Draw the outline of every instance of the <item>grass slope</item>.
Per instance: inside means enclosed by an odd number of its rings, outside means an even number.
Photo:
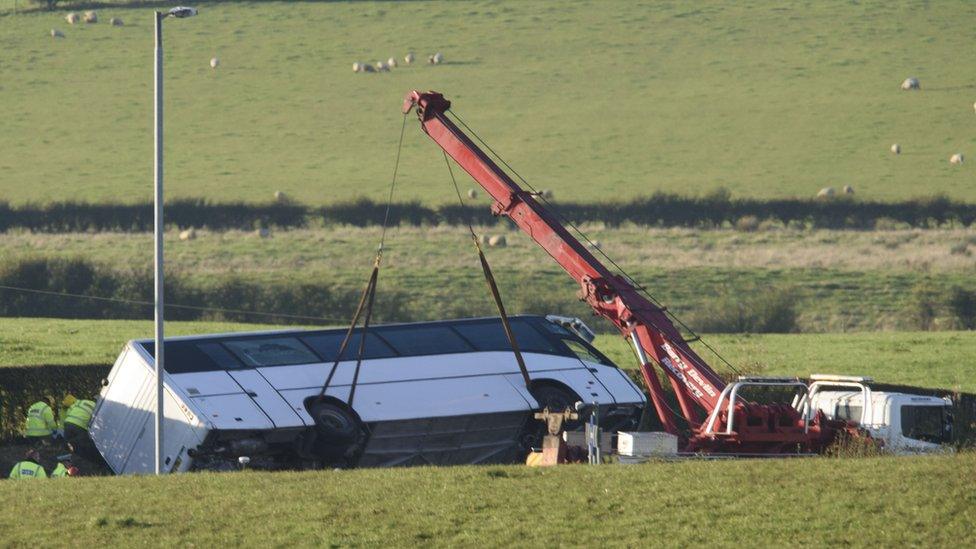
[[[706,337],[707,341],[741,370],[751,373],[806,376],[812,373],[831,373],[874,376],[877,381],[976,392],[976,332],[936,332],[931,333],[821,334],[769,335],[714,335]],[[23,365],[112,363],[126,340],[152,336],[152,321],[103,321],[30,318],[20,319],[0,318],[0,367]],[[196,322],[171,322],[167,324],[167,334],[178,335],[283,328],[262,325]],[[633,368],[636,362],[624,341],[616,336],[599,336],[596,345],[622,367]],[[706,350],[700,349],[704,357],[720,372],[729,371]]]
[[[50,481],[32,484],[7,482],[0,485],[0,537],[13,546],[145,545],[344,546],[593,546],[636,547],[650,544],[681,547],[704,544],[711,546],[888,546],[892,545],[967,546],[975,543],[976,498],[970,486],[976,481],[976,455],[969,453],[946,457],[654,463],[627,467],[569,466],[546,470],[512,466],[336,471],[297,473],[196,474],[165,478],[87,478],[68,481],[73,499],[85,505],[65,505],[65,484]]]
[[[828,231],[775,230],[747,233],[728,230],[653,229],[630,227],[609,230],[597,224],[584,228],[602,249],[694,328],[715,309],[715,296],[753,297],[771,287],[791,289],[796,296],[799,328],[804,331],[915,329],[913,308],[919,288],[932,293],[939,301],[953,285],[972,290],[976,261],[971,250],[976,244],[974,230]],[[380,228],[329,227],[303,230],[273,232],[272,238],[262,239],[251,233],[200,231],[195,241],[179,241],[175,230],[166,234],[167,269],[204,288],[232,278],[257,284],[326,283],[357,290],[364,285],[380,235]],[[397,227],[388,232],[379,292],[402,292],[409,318],[422,319],[493,314],[493,306],[487,295],[475,251],[461,228],[439,227]],[[588,316],[589,309],[575,301],[576,284],[534,243],[524,234],[497,227],[478,227],[479,234],[506,234],[508,246],[487,251],[510,312],[560,312]],[[24,257],[86,258],[119,269],[151,269],[151,235],[109,233],[44,235],[14,232],[0,236],[0,263],[9,266]],[[950,310],[937,306],[938,327],[952,327]],[[263,317],[243,318],[260,323]]]
[[[954,152],[973,153],[976,58],[958,54],[971,46],[976,5],[960,0],[942,2],[768,3],[606,3],[590,2],[229,2],[203,5],[198,18],[166,24],[167,196],[202,196],[218,200],[266,200],[277,190],[314,204],[362,194],[382,201],[392,168],[400,120],[400,97],[411,88],[443,90],[455,103],[456,110],[531,182],[577,200],[617,199],[661,190],[688,193],[724,186],[740,197],[812,196],[820,187],[853,184],[860,196],[888,200],[935,193],[976,201],[969,165],[951,167],[946,160]],[[63,12],[6,15],[0,25],[0,120],[0,199],[17,203],[66,199],[140,201],[151,199],[152,21],[148,8],[102,8],[101,19],[121,15],[127,25],[66,25]],[[397,196],[441,203],[453,199],[438,150],[409,119]],[[448,63],[433,68],[422,63],[384,74],[353,74],[351,62],[400,57],[411,49],[420,57],[442,50]],[[920,93],[899,92],[900,81],[911,74],[922,79]],[[893,141],[904,146],[899,158],[887,152]],[[62,28],[67,38],[51,39],[50,28]],[[218,71],[207,65],[213,55],[222,59]]]

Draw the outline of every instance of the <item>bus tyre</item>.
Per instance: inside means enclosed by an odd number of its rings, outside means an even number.
[[[323,440],[332,443],[354,442],[361,432],[357,418],[345,408],[330,402],[320,402],[311,406],[310,414],[314,420],[319,437]]]

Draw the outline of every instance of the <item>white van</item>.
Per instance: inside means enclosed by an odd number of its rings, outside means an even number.
[[[317,398],[335,362],[346,329],[272,331],[166,338],[165,356],[164,471],[235,468],[238,458],[247,456],[251,467],[380,466],[509,462],[519,459],[536,441],[542,425],[530,417],[541,407],[563,408],[579,401],[598,403],[605,428],[617,431],[635,428],[646,401],[643,392],[608,359],[588,343],[592,333],[577,319],[518,315],[510,320],[532,381],[527,388],[498,318],[468,319],[370,327],[366,340],[365,355],[354,391],[355,358],[363,332],[356,331],[322,399]],[[94,412],[90,432],[94,444],[116,474],[151,473],[154,466],[153,418],[155,398],[153,340],[137,340],[127,343],[109,375]]]

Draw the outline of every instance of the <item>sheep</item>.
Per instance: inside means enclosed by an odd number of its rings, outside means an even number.
[[[539,195],[543,198],[548,200],[553,198],[553,193],[551,190],[547,189],[543,189],[539,191]]]
[[[920,84],[919,80],[915,77],[910,77],[905,79],[901,85],[901,90],[905,91],[914,90],[920,90]]]
[[[196,238],[196,233],[194,228],[189,228],[191,229],[184,230],[179,233],[179,239],[182,241],[187,241],[192,240]]]
[[[475,199],[479,196],[477,190],[472,188],[467,191],[467,197],[470,199]]]
[[[364,72],[364,68],[362,63],[358,62],[354,62],[352,65],[352,69],[354,73]]]
[[[842,192],[845,194],[850,195],[854,194],[855,191],[851,185],[846,185],[842,188]]]
[[[396,59],[394,57],[390,57],[387,62],[387,66],[391,69],[396,68],[398,64]]]
[[[411,64],[415,61],[415,57],[414,53],[410,52],[409,52],[405,55],[404,60],[406,64]]]
[[[368,63],[365,63],[361,65],[362,72],[376,72],[376,70],[373,65],[372,65]]]
[[[283,192],[279,190],[278,190],[274,192],[274,200],[280,203],[285,203],[289,201],[287,195]]]
[[[976,103],[975,101],[973,105],[974,111],[975,113],[976,111]]]
[[[964,157],[962,153],[956,153],[951,156],[949,160],[950,164],[957,164],[955,165],[963,164],[964,160]]]
[[[84,22],[90,24],[97,23],[98,19],[97,12],[93,11],[85,11],[83,17]]]
[[[507,243],[507,239],[506,239],[505,235],[495,235],[490,237],[488,241],[488,245],[492,247],[506,247]]]
[[[827,187],[820,189],[817,194],[817,198],[829,198],[835,196],[836,192],[833,187]]]
[[[439,52],[435,53],[435,54],[428,56],[428,64],[439,64],[443,63],[443,55]]]
[[[55,29],[51,29],[50,32],[51,37],[56,38],[64,38],[65,36],[62,31]]]
[[[215,69],[219,66],[220,62],[218,58],[216,57],[212,57],[214,58],[211,58],[209,63],[211,68]]]
[[[891,145],[890,150],[893,154],[898,155],[901,153],[901,148],[899,144],[896,143]]]
[[[66,22],[73,25],[77,23],[80,19],[78,14],[73,12],[69,13],[65,16],[65,18]]]
[[[109,21],[112,26],[123,26],[124,24],[121,18],[112,17]]]
[[[385,63],[381,61],[377,61],[374,66],[377,72],[382,72],[387,71],[390,69],[389,68]]]

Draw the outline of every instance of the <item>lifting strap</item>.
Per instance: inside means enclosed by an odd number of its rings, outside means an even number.
[[[479,258],[486,281],[499,314],[505,333],[513,352],[527,389],[531,383],[531,378],[510,323],[501,297],[491,269],[473,227],[469,220],[467,224],[473,242],[478,252]],[[447,155],[444,152],[444,158],[459,201],[463,208],[463,201]]]
[[[404,112],[394,168],[383,222],[380,242],[378,246],[371,275],[361,297],[348,330],[342,341],[334,362],[316,400],[322,400],[335,375],[338,366],[346,350],[360,318],[363,317],[363,327],[359,344],[354,372],[347,401],[348,407],[352,407],[364,356],[369,326],[374,304],[378,276],[384,248],[386,233],[397,177],[407,116]]]

